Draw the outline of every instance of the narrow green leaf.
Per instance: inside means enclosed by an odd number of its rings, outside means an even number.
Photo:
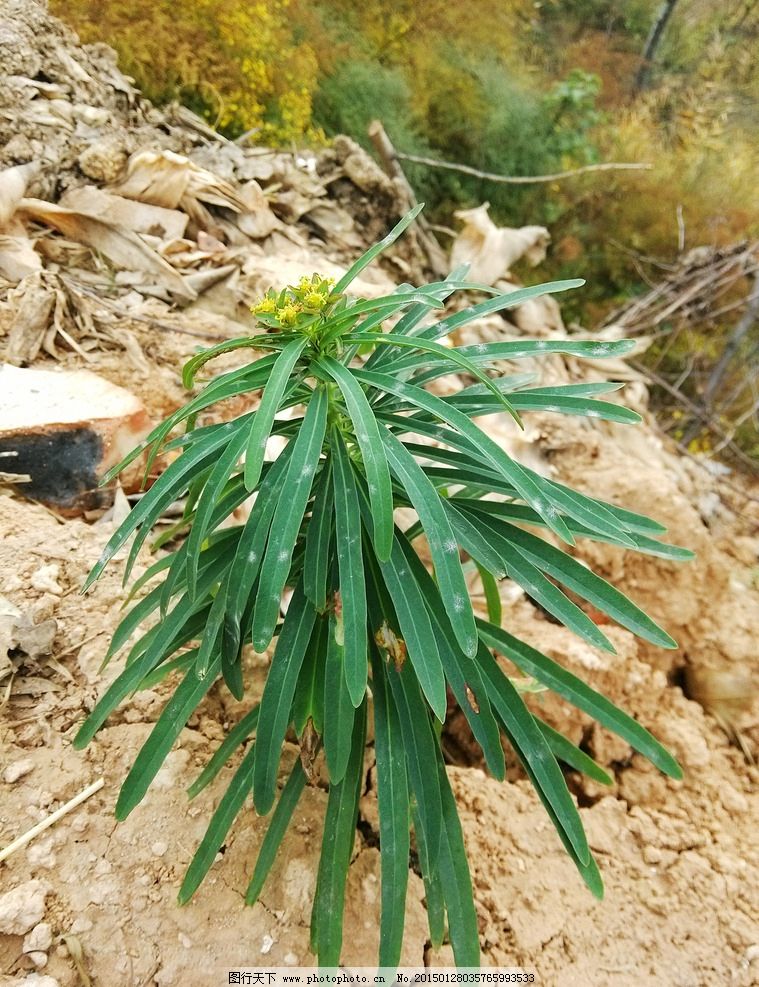
[[[242,348],[255,348],[261,344],[266,345],[267,341],[271,345],[272,341],[271,337],[244,337],[225,341],[205,349],[187,361],[183,368],[182,375],[182,382],[185,389],[190,390],[194,383],[195,377],[199,369],[211,360],[225,353]]]
[[[338,966],[342,944],[344,899],[347,874],[353,849],[361,785],[364,776],[363,767],[366,730],[367,705],[365,701],[356,712],[348,766],[343,780],[338,784],[331,784],[327,806],[316,890],[312,910],[312,947],[318,956],[320,966]]]
[[[401,725],[410,788],[418,807],[420,828],[423,832],[423,846],[418,849],[427,854],[425,864],[428,870],[432,871],[436,865],[440,850],[442,823],[442,812],[439,780],[436,769],[436,758],[439,745],[435,734],[417,682],[406,662],[399,671],[391,665],[386,666],[387,676]]]
[[[521,427],[520,420],[513,405],[491,379],[481,371],[476,365],[459,354],[456,349],[418,337],[408,338],[393,332],[385,333],[352,333],[351,340],[358,343],[369,342],[378,345],[396,346],[402,348],[414,348],[431,354],[448,363],[453,364],[478,379],[489,392],[498,408],[507,411]]]
[[[480,532],[492,550],[498,554],[508,576],[519,584],[528,595],[569,629],[594,646],[611,653],[616,653],[612,644],[592,620],[543,574],[544,565],[539,562],[536,557],[522,550],[522,540],[511,536],[510,526],[495,519],[480,522]],[[553,550],[564,558],[571,558],[557,549]],[[533,538],[542,544],[547,544],[529,534],[527,538]],[[466,544],[467,550],[475,548]]]
[[[328,398],[324,387],[318,387],[314,392],[304,418],[302,428],[293,443],[293,450],[280,498],[275,511],[263,561],[253,619],[253,644],[257,652],[263,652],[271,641],[278,617],[282,593],[291,567],[293,552],[319,462],[326,428]]]
[[[471,517],[464,508],[469,504],[468,499],[460,498],[453,498],[444,502],[445,509],[458,540],[466,551],[477,564],[482,566],[499,578],[504,578],[507,573],[506,567],[501,554],[492,545],[482,530],[478,517]],[[462,510],[458,510],[459,505],[463,506]]]
[[[245,687],[240,649],[234,654],[230,653],[222,644],[221,663],[221,672],[225,684],[234,698],[239,701],[242,701],[245,695]],[[222,639],[225,634],[222,630]]]
[[[590,530],[611,536],[620,541],[628,547],[633,547],[634,543],[625,525],[620,522],[619,518],[600,504],[580,493],[552,481],[548,481],[547,488],[556,506],[568,516],[587,526]]]
[[[411,811],[420,867],[422,874],[425,891],[425,900],[431,944],[435,949],[439,949],[443,942],[445,934],[445,922],[446,918],[445,903],[440,877],[440,873],[437,863],[431,870],[427,863],[428,857],[424,840],[424,831],[417,808],[412,801]]]
[[[355,711],[347,685],[345,671],[345,647],[335,639],[338,628],[338,621],[334,613],[329,616],[329,626],[324,685],[324,706],[330,713],[325,717],[323,741],[331,785],[338,783],[344,778],[348,763]]]
[[[167,703],[149,736],[139,752],[120,790],[114,814],[118,820],[124,820],[140,802],[186,723],[214,682],[219,670],[220,660],[212,662],[205,680],[199,680],[191,668]]]
[[[419,204],[406,214],[402,219],[384,238],[369,249],[352,265],[335,286],[332,294],[341,294],[362,271],[381,253],[394,243],[408,227],[422,210],[424,204]]]
[[[563,821],[555,812],[552,804],[541,787],[530,764],[522,758],[522,765],[568,855],[577,869],[582,879],[596,899],[602,900],[604,891],[602,880],[596,862],[591,854],[587,860],[579,857],[563,825]],[[507,724],[502,721],[501,724],[504,734],[515,751],[519,752],[518,745]]]
[[[211,530],[210,524],[213,513],[221,494],[241,456],[247,441],[247,431],[241,428],[229,441],[229,445],[222,451],[198,499],[194,517],[188,538],[187,554],[188,586],[191,593],[195,592],[197,584],[198,566],[201,548]]]
[[[106,661],[123,647],[135,631],[158,607],[161,594],[162,586],[158,585],[137,603],[132,608],[122,619],[114,632],[106,654]]]
[[[537,724],[555,757],[565,763],[571,768],[604,785],[611,785],[613,780],[597,763],[584,752],[555,729],[533,714]]]
[[[324,729],[325,687],[324,688],[326,655],[329,627],[329,622],[322,617],[318,621],[302,665],[293,702],[292,717],[293,724],[297,737],[301,737],[310,718],[317,734],[322,737]]]
[[[538,386],[525,389],[525,384],[537,380],[537,374],[522,374],[511,378],[515,383],[505,388],[508,392],[519,390],[520,395],[543,396],[554,396],[591,397],[620,390],[626,385],[622,382],[599,382],[593,381],[553,386]],[[481,385],[471,385],[456,393],[459,399],[469,399],[476,400],[477,395],[482,395],[486,393]],[[503,383],[509,381],[510,377],[500,377],[494,382],[500,389]]]
[[[184,672],[193,667],[197,658],[198,649],[197,648],[184,652],[177,657],[160,665],[142,679],[137,688],[138,691],[144,691],[153,688],[168,677],[173,671],[179,671]]]
[[[454,270],[441,282],[427,286],[427,290],[437,295],[440,301],[444,301],[454,292],[461,289],[464,284],[462,280],[468,269],[468,265],[461,265]],[[429,305],[417,304],[409,308],[393,327],[393,332],[397,334],[410,335],[416,333],[420,323],[429,310]],[[365,369],[375,369],[393,353],[382,349],[375,349],[365,364]],[[477,286],[476,290],[480,290],[492,293],[498,291],[488,286]]]
[[[380,563],[382,576],[391,597],[410,662],[428,703],[439,721],[444,722],[447,707],[445,678],[435,636],[424,600],[416,580],[409,577],[409,570],[399,542],[395,539],[391,556],[387,563]]]
[[[334,502],[331,471],[331,465],[329,461],[322,470],[317,483],[310,520],[306,536],[303,571],[304,591],[307,597],[319,612],[326,610],[326,582],[332,535]]]
[[[475,563],[480,579],[485,597],[489,621],[499,626],[501,625],[503,616],[502,605],[498,583],[494,575],[487,569],[477,562]]]
[[[510,660],[525,674],[533,677],[583,711],[626,741],[660,770],[669,776],[678,779],[682,777],[682,771],[675,760],[648,731],[603,696],[549,658],[503,630],[478,619],[477,621],[481,639],[487,645],[497,650]]]
[[[89,574],[82,589],[83,594],[100,575],[108,562],[138,527],[142,529],[134,541],[141,544],[160,515],[187,487],[193,475],[213,460],[226,439],[217,437],[194,446],[168,467],[134,508],[108,541],[98,561]],[[125,582],[131,567],[126,565]]]
[[[423,335],[429,338],[441,338],[469,323],[485,316],[524,304],[527,301],[548,294],[555,294],[581,287],[586,283],[583,279],[571,279],[545,283],[521,288],[505,294],[500,294],[458,312],[426,330]]]
[[[372,666],[372,691],[374,699],[374,720],[381,865],[381,898],[379,966],[392,968],[399,965],[402,947],[409,866],[410,836],[410,808],[405,754],[400,721],[387,683],[382,661],[376,654]]]
[[[473,500],[457,495],[445,503],[457,505],[461,503],[475,510],[521,524],[545,527],[545,522],[530,508],[523,505],[487,500]],[[653,538],[637,533],[632,533],[628,536],[636,551],[674,561],[686,561],[694,557],[694,553],[688,549],[660,542]],[[566,520],[574,535],[621,547],[628,547],[627,542],[618,537],[597,532],[571,518]],[[451,483],[457,483],[456,474],[427,468],[426,472],[435,478]]]
[[[259,480],[266,446],[276,414],[279,408],[293,370],[307,343],[307,338],[303,337],[289,342],[277,357],[273,365],[249,433],[244,472],[244,480],[247,491],[253,491]]]
[[[341,613],[345,660],[345,676],[349,695],[354,707],[360,705],[366,691],[368,659],[366,588],[363,561],[361,531],[361,518],[357,488],[347,450],[338,429],[333,427],[331,434],[331,445],[333,464],[336,547],[339,570],[339,604]]]
[[[542,482],[528,476],[524,469],[508,456],[499,445],[470,421],[468,417],[456,409],[448,406],[444,400],[421,389],[394,379],[388,375],[355,370],[355,377],[389,393],[393,393],[414,405],[449,423],[453,429],[469,440],[496,469],[509,480],[525,501],[537,511],[556,534],[571,545],[573,541],[571,533],[553,505]]]
[[[205,877],[225,839],[234,820],[242,808],[245,800],[251,789],[255,748],[253,744],[246,753],[212,816],[205,834],[187,870],[178,895],[179,904],[185,904],[193,895]]]
[[[440,594],[446,606],[455,637],[464,652],[472,658],[476,652],[478,645],[477,635],[468,588],[461,565],[456,539],[437,491],[414,458],[405,448],[387,429],[383,428],[381,434],[392,470],[405,489],[422,523],[429,544]]]
[[[386,561],[391,552],[393,521],[393,503],[389,470],[376,419],[363,390],[356,380],[353,372],[331,358],[322,358],[317,364],[338,384],[354,427],[355,436],[360,450],[367,479],[372,513],[372,527],[375,550],[381,561]]]
[[[279,798],[257,857],[252,877],[246,892],[245,901],[247,905],[254,905],[261,892],[306,784],[306,777],[299,759],[297,759]]]
[[[142,574],[133,581],[128,594],[122,606],[122,609],[126,608],[135,598],[141,589],[157,575],[171,566],[177,554],[176,550],[168,553],[150,565]]]
[[[446,678],[456,699],[484,753],[488,767],[495,778],[502,780],[505,775],[505,765],[499,730],[477,665],[455,646],[448,614],[432,578],[406,538],[398,537],[404,554],[425,598],[431,617]]]
[[[172,597],[187,585],[187,538],[180,547],[176,552],[163,583],[160,601],[160,611],[162,618],[166,616]],[[239,538],[241,530],[237,527],[213,531],[202,548],[197,579],[201,579],[200,572],[209,559],[223,556],[225,558],[237,547],[228,543]],[[221,496],[212,516],[211,527],[215,528],[223,518],[228,517],[248,496],[239,478],[230,483]]]
[[[463,839],[463,834],[455,801],[441,756],[438,753],[437,766],[440,787],[443,824],[439,864],[440,880],[448,916],[449,934],[457,967],[478,967],[480,963],[480,954],[478,924],[473,898],[472,882]]]
[[[421,303],[430,308],[443,308],[442,304],[436,295],[425,290],[407,286],[409,290],[393,292],[389,295],[368,299],[350,300],[340,312],[333,311],[320,339],[321,344],[328,344],[342,336],[353,335],[360,320],[359,330],[361,325],[375,325],[406,307],[415,303]],[[365,315],[369,315],[369,319],[361,319]]]
[[[219,376],[206,386],[202,392],[160,424],[123,459],[108,471],[100,481],[101,486],[110,482],[147,449],[151,449],[151,461],[159,453],[166,438],[174,428],[210,405],[245,392],[256,389],[264,384],[276,357],[272,355],[262,358],[254,363]]]
[[[504,521],[491,519],[488,526],[496,534],[502,534],[518,551],[520,555],[603,612],[607,614],[625,628],[656,645],[666,648],[674,648],[678,645],[666,632],[616,588],[572,557],[536,536]]]
[[[524,339],[511,341],[473,344],[457,347],[460,354],[478,364],[488,364],[497,361],[508,361],[554,353],[559,353],[594,359],[621,357],[629,353],[635,346],[635,340],[600,341],[596,340],[537,340]],[[393,362],[392,371],[394,375],[419,367],[423,368],[421,373],[414,376],[414,383],[418,386],[442,375],[440,368],[425,369],[427,362],[424,357],[407,356]],[[511,293],[508,297],[513,299],[516,293]],[[386,365],[383,370],[389,369]]]
[[[198,679],[203,679],[206,675],[213,658],[221,659],[221,635],[226,609],[227,592],[226,582],[219,589],[213,600],[209,614],[208,621],[204,629],[195,669],[195,673]]]
[[[188,640],[194,637],[203,626],[209,607],[195,611],[186,600],[179,603],[175,611],[177,619],[169,625],[157,625],[149,631],[130,653],[126,668],[108,688],[80,728],[73,741],[74,749],[81,749],[90,741],[116,707],[129,695],[139,688],[141,683],[150,672],[164,661]]]
[[[229,589],[228,593],[227,626],[229,633],[236,635],[238,644],[241,636],[241,623],[243,614],[249,603],[253,589],[261,567],[274,513],[281,498],[281,491],[286,478],[294,446],[290,442],[268,470],[260,486],[255,502],[242,531],[228,575]]]
[[[543,735],[518,692],[484,645],[478,653],[477,659],[487,684],[490,698],[513,738],[519,758],[529,764],[539,786],[552,806],[578,857],[586,865],[590,859],[590,851],[577,808],[568,790],[562,773]]]
[[[271,809],[274,799],[280,754],[290,717],[293,699],[299,674],[314,626],[316,615],[312,605],[307,601],[300,583],[295,590],[279,635],[261,699],[253,780],[254,803],[258,814],[264,815]]]
[[[188,788],[188,798],[193,799],[216,777],[234,752],[255,730],[257,726],[260,706],[257,704],[238,721],[219,746],[198,777]]]

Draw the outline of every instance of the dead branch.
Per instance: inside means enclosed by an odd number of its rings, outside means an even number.
[[[396,150],[380,120],[374,120],[369,125],[367,133],[380,158],[384,170],[401,188],[407,201],[408,208],[414,207],[417,203],[416,195],[401,166],[398,159],[401,155]],[[419,245],[424,252],[431,269],[439,276],[446,274],[449,267],[445,254],[432,233],[430,225],[421,214],[416,221],[416,234]]]
[[[614,162],[586,165],[577,168],[555,173],[536,176],[507,176],[482,171],[466,165],[447,162],[421,156],[403,153],[396,151],[394,157],[410,162],[436,168],[455,171],[475,177],[496,183],[511,184],[524,184],[543,183],[555,181],[586,173],[602,172],[616,170],[638,171],[652,169],[653,165],[649,163],[620,163]]]

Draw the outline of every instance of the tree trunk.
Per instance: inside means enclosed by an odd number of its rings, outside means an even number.
[[[647,87],[653,62],[662,39],[668,22],[673,12],[678,0],[665,0],[660,9],[648,35],[642,54],[642,61],[636,76],[633,93],[637,94]]]

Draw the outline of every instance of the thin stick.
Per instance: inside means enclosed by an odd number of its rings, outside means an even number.
[[[587,165],[557,173],[535,176],[508,176],[480,171],[468,166],[395,151],[395,157],[404,160],[414,163],[448,170],[452,170],[497,183],[514,184],[521,184],[542,183],[554,181],[585,173],[619,170],[651,170],[654,166],[650,163],[617,163],[613,162]]]
[[[98,780],[90,785],[73,798],[15,840],[4,849],[0,851],[0,862],[4,860],[17,850],[25,846],[37,836],[98,791],[104,786],[104,778]]]

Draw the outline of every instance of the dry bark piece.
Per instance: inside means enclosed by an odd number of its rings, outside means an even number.
[[[454,268],[464,263],[470,264],[469,276],[472,280],[492,285],[501,278],[509,278],[510,267],[523,257],[533,266],[539,264],[545,257],[550,235],[546,228],[539,226],[527,226],[517,229],[497,227],[488,215],[489,203],[486,202],[477,208],[457,211],[454,215],[464,223],[464,228],[453,243],[450,265]]]
[[[75,189],[69,189],[60,200],[60,205],[77,211],[96,215],[132,232],[149,235],[164,240],[169,240],[184,237],[187,226],[188,216],[179,210],[139,202],[89,186]]]
[[[10,461],[14,472],[28,474],[32,480],[17,489],[28,496],[71,512],[92,509],[108,503],[110,495],[97,487],[99,478],[143,438],[150,428],[150,421],[143,405],[133,394],[87,371],[59,372],[17,368],[6,364],[0,368],[0,452],[16,453]]]
[[[177,272],[139,236],[117,224],[91,214],[61,207],[42,200],[27,198],[21,200],[19,214],[52,227],[71,239],[84,244],[102,253],[117,265],[128,270],[136,270],[148,274],[171,293],[186,299],[195,298],[194,293]]]
[[[43,272],[38,272],[28,276],[20,286],[21,299],[10,327],[7,352],[7,358],[10,363],[17,364],[34,360],[38,355],[48,328],[56,299],[56,293],[47,283]]]

